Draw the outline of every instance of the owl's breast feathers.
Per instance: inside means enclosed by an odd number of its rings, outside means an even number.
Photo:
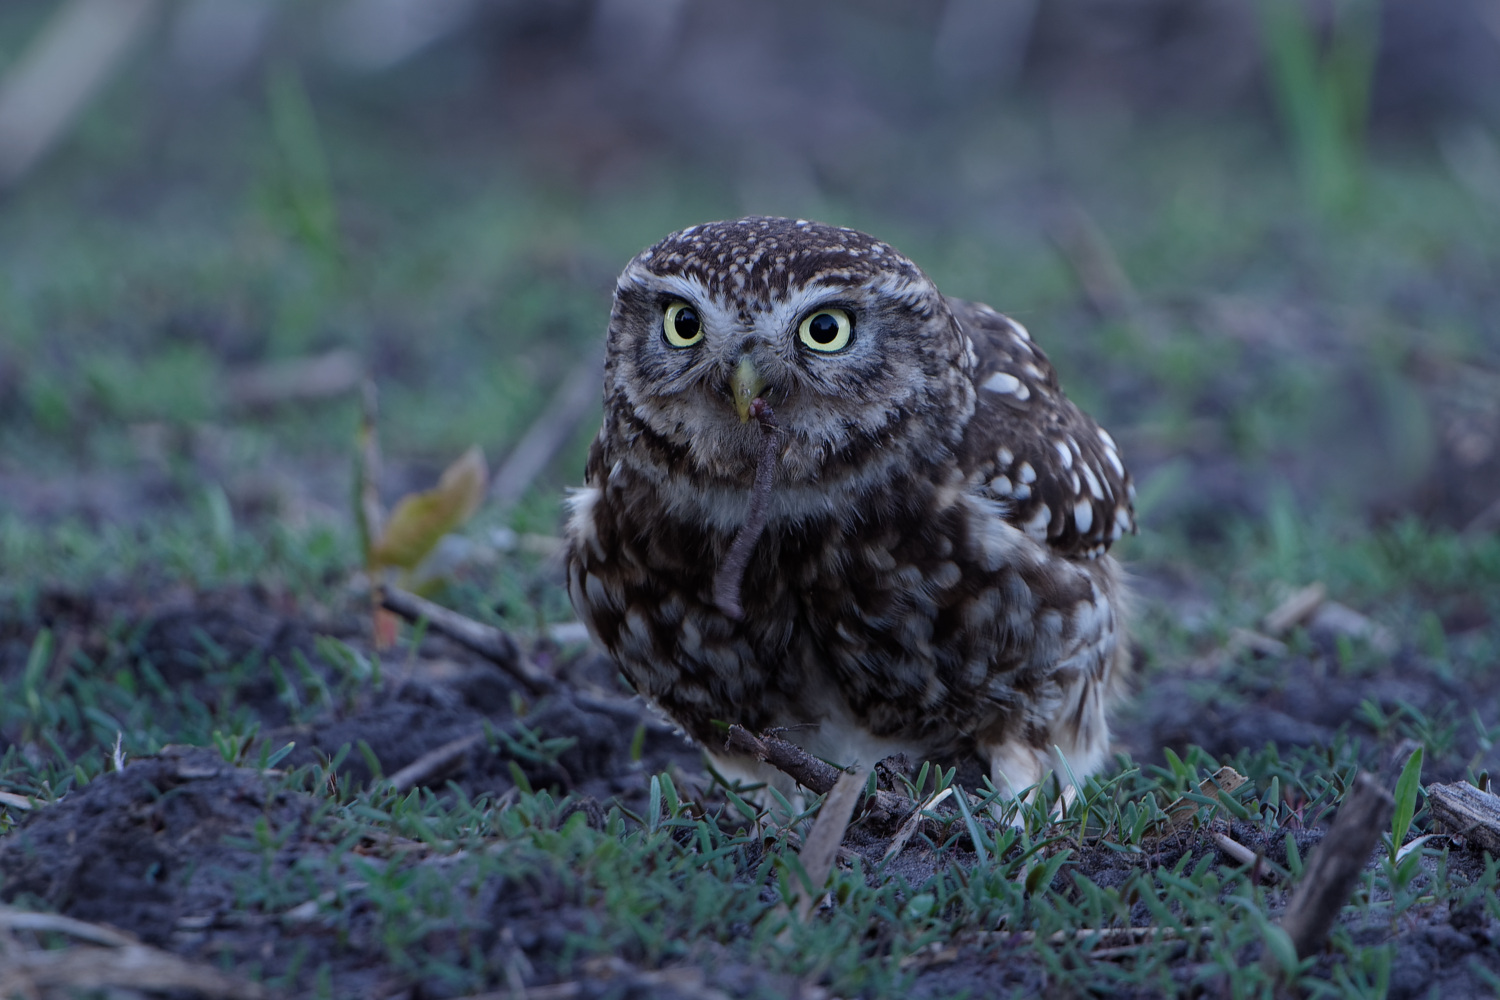
[[[722,739],[713,722],[734,722],[755,728],[848,718],[873,736],[914,746],[937,758],[1016,739],[1042,749],[1054,743],[1060,718],[1075,714],[1080,727],[1103,715],[1087,705],[1110,682],[1122,595],[1114,560],[1100,557],[1121,533],[1132,530],[1130,484],[1112,440],[1062,396],[1050,365],[1019,326],[985,307],[949,300],[955,316],[974,344],[978,403],[957,451],[913,449],[877,480],[861,479],[858,490],[829,489],[829,500],[776,514],[752,554],[743,585],[744,620],[730,621],[714,607],[713,580],[735,533],[716,512],[721,503],[668,450],[643,445],[627,414],[606,414],[616,425],[591,450],[586,487],[573,496],[568,584],[575,605],[599,642],[616,658],[631,681],[697,739],[712,747]]]

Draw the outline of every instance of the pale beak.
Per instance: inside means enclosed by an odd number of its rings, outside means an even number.
[[[767,383],[757,369],[750,356],[746,355],[740,359],[732,380],[732,388],[735,406],[742,422],[749,422],[751,402],[765,390]]]

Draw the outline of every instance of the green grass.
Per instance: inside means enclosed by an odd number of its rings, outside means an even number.
[[[807,891],[791,848],[812,814],[776,819],[718,791],[700,803],[680,798],[668,775],[650,778],[652,808],[640,816],[615,806],[592,828],[570,799],[524,786],[505,802],[469,798],[460,787],[398,794],[379,781],[366,786],[328,780],[329,765],[298,769],[272,783],[312,802],[313,818],[302,835],[334,847],[282,870],[274,860],[284,846],[268,829],[243,848],[268,860],[239,876],[240,903],[250,912],[277,913],[319,897],[317,922],[345,935],[358,911],[391,967],[462,992],[490,988],[507,974],[498,953],[468,946],[496,917],[480,905],[499,891],[569,914],[545,973],[566,978],[591,956],[617,956],[644,967],[729,959],[824,982],[839,995],[904,996],[932,947],[968,940],[1063,989],[1174,993],[1183,987],[1182,944],[1166,939],[1136,948],[1127,962],[1089,958],[1104,943],[1076,932],[1147,923],[1205,937],[1189,946],[1191,981],[1244,997],[1271,996],[1284,978],[1317,996],[1378,996],[1392,959],[1391,944],[1336,931],[1329,960],[1270,971],[1246,957],[1280,945],[1272,920],[1286,889],[1220,860],[1195,831],[1228,820],[1268,843],[1267,869],[1296,877],[1304,859],[1289,835],[1335,810],[1363,754],[1345,737],[1327,748],[1245,751],[1229,761],[1251,780],[1226,803],[1202,798],[1183,832],[1163,839],[1166,808],[1222,764],[1197,751],[1145,768],[1123,757],[1057,817],[1048,815],[1049,797],[998,827],[987,819],[984,790],[971,808],[940,813],[907,851],[933,851],[933,875],[916,880],[864,861],[836,872],[826,890],[833,900],[801,925],[788,905]],[[176,741],[217,747],[232,762],[252,765],[279,748],[257,739],[257,722],[235,703],[239,685],[268,667],[254,658],[233,663],[204,635],[201,662],[216,698],[160,683],[125,621],[107,630],[107,653],[96,660],[82,654],[48,672],[50,633],[35,633],[33,665],[8,683],[0,702],[0,729],[38,747],[30,756],[13,747],[0,760],[0,788],[53,801],[109,771],[116,735],[131,758]],[[1249,569],[1219,593],[1221,621],[1240,615],[1235,587],[1314,573],[1335,588],[1363,580],[1370,601],[1398,600],[1410,586],[1439,602],[1444,594],[1491,586],[1500,569],[1497,551],[1407,526],[1342,541],[1280,536],[1245,533],[1238,556]],[[9,566],[46,564],[52,578],[86,580],[112,559],[209,588],[267,580],[328,601],[335,566],[352,558],[345,544],[315,552],[304,540],[215,551],[201,521],[176,534],[29,533],[47,547],[17,548],[18,526],[5,533]],[[1476,899],[1500,917],[1500,867],[1461,876],[1444,848],[1417,850],[1397,864],[1393,847],[1431,827],[1413,783],[1404,781],[1403,809],[1393,828],[1392,853],[1349,904],[1350,926],[1390,926],[1455,901]],[[298,720],[337,710],[374,681],[367,661],[337,643],[320,649],[320,660],[335,665],[332,683],[294,665],[281,664],[275,680]],[[1384,739],[1417,738],[1433,756],[1450,752],[1454,731],[1412,709],[1377,719]],[[494,734],[490,752],[522,762],[560,747]],[[404,838],[424,846],[373,863],[352,849],[371,838]],[[1102,884],[1079,865],[1097,866],[1101,856],[1122,862]],[[1163,659],[1174,656],[1171,635],[1149,633]],[[933,790],[925,771],[909,792],[923,798]],[[1454,656],[1456,671],[1482,666]]]

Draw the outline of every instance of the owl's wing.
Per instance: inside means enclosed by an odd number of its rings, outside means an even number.
[[[978,361],[975,368],[976,410],[966,432],[959,459],[976,489],[1004,504],[1008,521],[1065,554],[1088,559],[1101,555],[1124,534],[1135,532],[1133,505],[1135,491],[1113,438],[1062,394],[1053,367],[1022,326],[987,306],[949,298],[948,305],[971,341]]]

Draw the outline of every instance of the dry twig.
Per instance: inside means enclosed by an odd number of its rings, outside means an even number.
[[[27,811],[33,808],[32,800],[26,796],[8,792],[0,792],[0,806],[15,809],[22,811]]]
[[[392,788],[399,792],[405,792],[416,786],[430,784],[440,777],[446,776],[458,767],[470,750],[484,741],[483,731],[452,740],[422,755],[410,764],[390,776],[389,781]]]
[[[42,31],[15,62],[0,84],[0,188],[14,183],[31,170],[66,133],[91,98],[107,82],[130,49],[149,31],[162,5],[159,0],[74,0],[58,5]]]
[[[56,950],[24,949],[14,946],[0,947],[4,957],[0,965],[0,996],[33,996],[49,990],[130,990],[143,991],[184,990],[224,1000],[261,1000],[268,995],[259,985],[225,975],[216,969],[139,943],[137,939],[120,931],[57,914],[33,912],[0,905],[0,932],[22,931],[56,933],[105,947],[78,947]]]
[[[261,1000],[269,995],[260,985],[230,977],[209,966],[190,962],[170,953],[143,945],[135,944],[113,949],[85,948],[8,952],[0,972],[0,996],[30,996],[44,990],[78,990],[189,991],[202,996],[227,1000]]]
[[[768,734],[754,735],[740,725],[730,725],[725,750],[767,763],[793,778],[799,784],[817,794],[826,794],[833,789],[843,771],[817,758],[795,744]],[[915,803],[905,797],[878,789],[873,799],[868,802],[861,818],[877,825],[893,823],[910,812]]]
[[[385,586],[380,589],[380,602],[383,607],[413,622],[425,619],[431,628],[449,637],[490,660],[536,695],[547,694],[555,688],[555,680],[526,657],[512,636],[502,630],[479,622],[399,588]]]
[[[319,355],[245,367],[229,375],[227,387],[228,404],[235,409],[256,410],[291,403],[323,400],[352,392],[362,384],[363,365],[358,355],[349,350],[339,349]]]
[[[1266,633],[1272,636],[1278,636],[1310,618],[1324,602],[1327,594],[1326,587],[1322,582],[1315,582],[1292,593],[1265,616],[1262,623]]]
[[[813,756],[796,744],[768,735],[755,736],[742,726],[731,724],[724,749],[767,763],[790,776],[804,787],[817,794],[826,794],[831,791],[843,772],[829,764]]]
[[[1222,833],[1214,832],[1210,834],[1210,838],[1218,848],[1235,861],[1246,866],[1253,866],[1257,858],[1256,853],[1232,838]]]
[[[112,947],[122,947],[139,943],[137,938],[104,926],[89,923],[59,914],[29,911],[0,905],[0,931],[27,931],[60,933],[94,944]]]
[[[924,802],[915,808],[903,823],[892,840],[883,858],[883,862],[889,862],[898,857],[919,827],[925,814],[954,793],[953,785],[934,793]]]
[[[799,854],[804,870],[808,877],[811,891],[799,901],[797,913],[800,922],[807,919],[832,870],[845,834],[864,786],[864,773],[856,770],[842,773],[825,799],[814,824]]]
[[[506,510],[522,497],[536,478],[573,436],[582,420],[599,401],[602,363],[599,357],[591,356],[574,368],[558,387],[542,412],[523,435],[490,481],[489,494],[500,510]]]
[[[1359,772],[1326,837],[1311,856],[1301,882],[1294,890],[1280,924],[1291,939],[1299,958],[1305,958],[1319,950],[1370,859],[1370,855],[1389,819],[1394,803],[1391,793],[1366,772]]]
[[[1464,782],[1447,784],[1432,784],[1425,789],[1433,817],[1445,827],[1450,834],[1463,836],[1470,842],[1500,857],[1500,798]]]
[[[1110,960],[1123,957],[1136,949],[1158,941],[1189,941],[1212,935],[1212,927],[1190,927],[1180,932],[1176,928],[1151,925],[1114,928],[1084,928],[1074,931],[1057,931],[1046,938],[1053,945],[1097,939],[1096,946],[1089,954],[1091,958]],[[956,943],[934,944],[902,959],[901,969],[924,968],[958,961],[961,947],[988,948],[1007,946],[1018,948],[1034,946],[1040,936],[1034,931],[1010,931],[999,930],[979,932],[965,936]]]
[[[1088,306],[1102,319],[1113,321],[1128,321],[1141,313],[1140,298],[1103,231],[1089,214],[1077,202],[1066,202],[1056,214],[1048,234],[1072,270]]]

